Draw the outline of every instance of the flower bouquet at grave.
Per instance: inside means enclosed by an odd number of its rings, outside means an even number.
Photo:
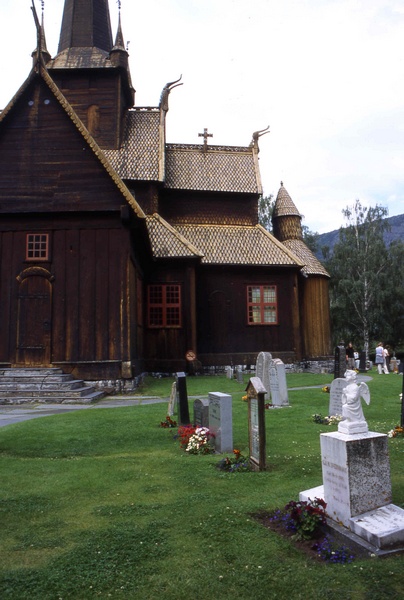
[[[297,539],[302,539],[306,540],[315,538],[321,533],[322,526],[326,524],[326,514],[325,509],[327,505],[321,498],[315,498],[313,502],[311,499],[307,501],[290,502],[281,510],[276,511],[272,516],[272,521],[281,522],[286,530],[294,534]]]
[[[174,420],[168,415],[164,421],[160,422],[160,427],[165,428],[173,428],[177,427],[177,422]]]
[[[195,431],[189,438],[185,451],[191,454],[209,454],[215,451],[214,447],[211,442],[214,436],[207,427],[197,427]]]
[[[404,427],[398,426],[395,427],[395,428],[389,431],[387,435],[388,435],[389,438],[404,437]]]
[[[322,388],[322,392],[326,393],[330,393],[330,386],[327,385]]]
[[[342,416],[340,415],[333,415],[324,417],[320,414],[315,414],[311,416],[314,423],[328,425],[333,425],[337,424],[342,420]]]
[[[232,457],[225,457],[220,460],[217,465],[217,469],[223,471],[231,473],[238,472],[247,472],[251,470],[249,459],[241,454],[240,450],[234,448]]]

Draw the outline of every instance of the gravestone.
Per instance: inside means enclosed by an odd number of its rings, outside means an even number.
[[[179,415],[179,421],[180,425],[189,425],[190,423],[189,411],[187,391],[186,380],[186,376],[184,372],[180,372],[176,374],[176,386],[178,399]]]
[[[344,345],[340,344],[335,348],[334,367],[334,378],[342,378],[346,370],[346,350]]]
[[[329,408],[328,415],[331,416],[342,415],[342,393],[347,384],[347,380],[344,378],[337,378],[332,381],[330,388],[330,393]]]
[[[241,383],[242,384],[244,383],[243,372],[241,365],[238,365],[235,369],[235,375],[237,383]]]
[[[248,400],[248,418],[249,440],[249,459],[251,467],[256,470],[263,471],[266,467],[266,443],[265,420],[265,397],[266,391],[261,381],[258,377],[251,377],[246,389]]]
[[[232,379],[233,377],[233,368],[230,366],[226,366],[225,369],[226,376],[228,379]]]
[[[367,368],[366,367],[366,353],[365,351],[361,351],[359,356],[359,371],[362,372],[366,372]]]
[[[391,504],[392,497],[387,435],[368,431],[368,426],[362,411],[361,398],[369,405],[370,399],[369,389],[364,382],[356,384],[356,372],[348,369],[342,400],[342,415],[345,419],[339,423],[338,432],[321,434],[320,439],[322,466],[323,486],[299,493],[299,500],[322,498],[327,505],[326,509],[329,524],[338,528],[342,525],[374,547],[374,552],[404,550],[404,510]]]
[[[172,385],[171,390],[170,397],[168,405],[168,412],[167,414],[172,417],[175,413],[177,409],[177,388],[176,381],[174,381]]]
[[[257,357],[256,366],[256,375],[262,382],[263,386],[266,390],[265,399],[268,403],[270,399],[270,390],[269,367],[270,362],[272,359],[272,355],[268,352],[260,352]]]
[[[218,453],[233,452],[233,438],[232,415],[232,398],[229,394],[225,394],[220,392],[210,392],[208,396],[209,398],[209,430],[214,436],[214,441],[215,451]]]
[[[287,388],[285,366],[283,362],[279,359],[272,359],[269,364],[269,377],[271,397],[271,403],[275,406],[287,406],[289,405]]]
[[[194,419],[193,423],[195,427],[204,427],[209,428],[209,399],[195,399],[193,406]]]

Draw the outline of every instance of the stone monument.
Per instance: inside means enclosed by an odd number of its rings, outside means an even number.
[[[330,396],[328,416],[332,416],[336,415],[341,416],[342,414],[342,394],[347,384],[347,380],[344,378],[336,378],[331,382],[330,389]]]
[[[300,493],[299,500],[318,497],[323,498],[327,505],[326,511],[330,521],[336,528],[341,525],[369,543],[376,552],[391,551],[399,547],[404,549],[404,510],[390,503],[392,498],[387,435],[370,432],[362,410],[361,397],[368,405],[371,399],[366,383],[356,384],[356,371],[346,371],[346,378],[347,383],[342,393],[342,413],[343,419],[338,426],[338,432],[321,434],[320,439],[322,465],[323,485]]]
[[[268,352],[260,352],[257,357],[256,366],[256,375],[262,382],[263,386],[266,390],[265,398],[266,402],[270,402],[270,390],[269,369],[269,365],[272,360],[272,355]]]
[[[228,394],[217,392],[211,392],[208,394],[209,400],[209,430],[214,436],[214,443],[216,452],[218,453],[233,452],[233,447],[232,411],[232,397]]]
[[[279,359],[274,359],[269,361],[269,380],[271,396],[271,403],[275,406],[287,406],[289,405],[287,388],[285,366],[283,362]]]

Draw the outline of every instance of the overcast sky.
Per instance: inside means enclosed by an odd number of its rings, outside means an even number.
[[[184,85],[173,90],[170,96],[167,129],[167,142],[202,143],[197,134],[207,127],[212,136],[209,144],[248,146],[254,131],[270,126],[270,133],[260,137],[260,165],[264,194],[277,194],[281,180],[310,229],[322,233],[339,228],[344,222],[341,210],[359,198],[365,206],[386,205],[390,216],[404,214],[404,0],[146,0],[121,0],[123,36],[129,44],[131,72],[136,94],[136,106],[157,106],[164,84],[182,75]],[[30,0],[0,0],[0,107],[4,108],[28,75],[31,67],[31,53],[37,44]],[[64,0],[45,0],[45,27],[48,49],[53,57],[57,51]],[[114,37],[119,9],[116,0],[109,0]],[[42,3],[35,0],[39,14]]]

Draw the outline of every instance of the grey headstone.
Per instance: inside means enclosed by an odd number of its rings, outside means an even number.
[[[269,376],[271,395],[271,403],[275,406],[289,406],[285,367],[284,363],[279,359],[274,359],[270,361],[269,370]]]
[[[270,395],[270,386],[269,369],[270,361],[272,361],[272,357],[271,353],[267,352],[260,352],[257,357],[256,366],[256,375],[261,381],[264,387],[268,391],[265,395],[265,400],[269,403]]]
[[[225,394],[220,392],[211,392],[209,395],[209,430],[214,434],[214,443],[216,452],[219,453],[232,452],[233,448],[232,408],[232,398],[229,394]]]
[[[337,415],[342,416],[342,393],[348,382],[345,378],[337,378],[332,381],[330,388],[330,393],[329,408],[328,415],[331,416]]]
[[[193,422],[195,427],[204,427],[209,428],[209,399],[196,399],[193,404],[194,418]]]

